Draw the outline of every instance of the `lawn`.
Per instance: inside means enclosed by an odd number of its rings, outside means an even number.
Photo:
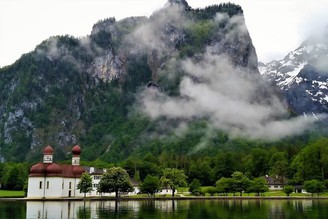
[[[0,196],[1,198],[18,197],[24,197],[25,193],[24,195],[24,191],[16,191],[4,190],[0,190]]]

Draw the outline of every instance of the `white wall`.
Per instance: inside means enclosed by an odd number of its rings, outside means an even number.
[[[45,189],[45,197],[50,198],[54,198],[61,197],[62,191],[61,193],[62,187],[62,177],[46,177],[44,185]]]
[[[44,177],[29,177],[28,182],[28,186],[27,197],[30,198],[42,198],[44,195]],[[42,187],[41,189],[39,188],[40,184],[40,180],[42,183]]]

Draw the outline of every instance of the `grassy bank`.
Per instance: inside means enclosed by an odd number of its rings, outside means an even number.
[[[24,191],[16,191],[4,190],[0,190],[0,198],[15,198],[24,197],[25,193],[24,195]]]

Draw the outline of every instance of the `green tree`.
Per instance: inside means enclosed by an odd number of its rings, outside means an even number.
[[[172,189],[172,197],[174,197],[175,192],[178,187],[183,186],[187,186],[187,182],[186,181],[187,177],[184,172],[185,171],[174,168],[165,168],[163,171],[163,175],[160,180],[162,187],[168,187]]]
[[[304,188],[305,188],[308,193],[309,191],[312,195],[315,193],[319,196],[320,193],[324,192],[325,188],[324,183],[318,180],[314,179],[313,180],[309,180],[304,182]]]
[[[80,191],[80,193],[84,193],[84,197],[86,197],[86,193],[92,191],[92,177],[86,172],[85,172],[81,175],[80,180],[77,185],[77,189],[81,190]]]
[[[222,177],[230,177],[236,167],[236,162],[231,152],[220,152],[214,159],[215,166],[214,167],[214,175],[215,179],[219,179]]]
[[[201,183],[203,185],[213,185],[213,183],[211,183],[212,175],[211,177],[212,169],[210,166],[210,162],[208,160],[204,159],[199,159],[196,161],[192,163],[189,169],[189,174],[188,176],[192,179],[198,179]]]
[[[194,195],[198,195],[200,192],[201,184],[199,180],[197,179],[193,179],[191,183],[189,185],[189,192]]]
[[[234,187],[234,183],[232,178],[227,178],[223,177],[217,181],[215,185],[218,193],[224,193],[225,195],[230,192],[235,193],[236,191],[236,189]]]
[[[262,177],[257,177],[259,178],[256,178],[252,180],[251,181],[249,189],[248,188],[247,192],[252,192],[256,193],[257,196],[260,196],[260,194],[265,192],[269,190],[267,184],[266,180]]]
[[[249,185],[250,185],[250,181],[247,176],[245,176],[242,172],[236,171],[232,174],[232,177],[235,190],[240,193],[240,196],[242,196],[242,192],[248,189]]]
[[[268,171],[268,166],[269,162],[268,151],[265,149],[259,148],[255,148],[244,158],[243,162],[245,167],[245,171],[242,172],[248,172],[254,177],[259,177],[265,175]]]
[[[115,197],[118,198],[119,192],[129,192],[133,191],[133,187],[131,184],[128,173],[127,174],[126,170],[120,167],[114,167],[107,169],[107,171],[103,174],[99,184],[99,192],[104,192],[108,193],[115,192]]]
[[[321,138],[302,149],[302,151],[293,159],[292,166],[296,171],[294,178],[295,181],[304,181],[313,179],[324,180],[328,170],[328,138]]]
[[[25,164],[15,163],[6,163],[3,167],[3,173],[2,171],[1,181],[2,189],[13,190],[23,190],[25,184],[28,178],[28,169],[26,165]]]
[[[279,179],[283,186],[284,187],[285,182],[284,180],[287,174],[288,170],[288,162],[286,156],[287,155],[283,152],[278,152],[274,154],[273,154],[270,161],[270,168],[271,166],[270,174],[278,176]]]
[[[285,185],[287,186],[284,186],[283,190],[285,194],[286,192],[287,197],[288,196],[293,192],[294,192],[294,187],[290,185]]]
[[[147,175],[143,182],[141,183],[140,190],[142,193],[146,193],[150,195],[150,196],[154,196],[157,191],[159,190],[160,186],[159,181],[159,177],[155,176]]]

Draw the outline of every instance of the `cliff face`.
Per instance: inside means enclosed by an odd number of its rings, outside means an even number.
[[[120,153],[117,159],[121,159],[129,155],[140,142],[133,140],[148,131],[147,126],[150,122],[146,119],[142,119],[130,115],[134,112],[131,108],[135,101],[135,94],[151,80],[170,95],[177,95],[177,84],[182,77],[172,77],[172,72],[182,72],[181,66],[176,60],[190,59],[196,62],[202,62],[207,57],[225,55],[235,68],[241,68],[251,74],[258,75],[256,53],[245,24],[241,7],[231,4],[225,4],[210,6],[204,9],[193,9],[184,1],[169,1],[162,9],[154,13],[150,18],[142,17],[132,17],[117,21],[113,18],[106,19],[95,24],[90,35],[79,39],[68,36],[55,36],[44,41],[32,52],[24,55],[13,65],[0,69],[0,115],[0,160],[35,160],[44,145],[49,144],[55,146],[57,157],[64,158],[73,144],[83,143],[86,159],[94,159],[104,154]],[[125,127],[139,123],[132,133],[123,135]]]

